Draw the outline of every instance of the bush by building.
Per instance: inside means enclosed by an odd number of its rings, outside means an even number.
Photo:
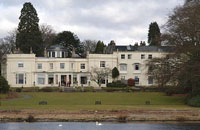
[[[132,86],[130,87],[135,86],[135,82],[134,79],[130,78],[128,80],[128,86]]]
[[[10,86],[8,84],[7,80],[2,76],[0,76],[0,93],[8,93],[9,91]]]
[[[108,82],[107,87],[114,87],[123,88],[128,86],[120,81],[114,81],[116,82],[109,83]]]

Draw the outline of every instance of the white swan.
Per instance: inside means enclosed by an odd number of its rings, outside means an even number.
[[[59,127],[62,127],[62,124],[59,124]]]
[[[96,121],[96,125],[99,126],[103,125],[103,124]]]

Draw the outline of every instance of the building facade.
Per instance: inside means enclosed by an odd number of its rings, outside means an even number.
[[[163,47],[141,46],[137,47],[131,46],[114,46],[109,53],[99,54],[89,54],[88,52],[86,58],[81,58],[72,51],[72,57],[68,59],[65,48],[58,46],[54,46],[46,49],[44,57],[36,57],[35,54],[8,54],[5,60],[2,65],[2,75],[7,79],[10,86],[13,87],[31,87],[36,86],[41,87],[54,86],[68,86],[72,87],[81,86],[89,86],[98,87],[98,84],[92,80],[91,81],[91,76],[94,69],[103,69],[108,68],[111,70],[115,67],[117,67],[120,73],[118,80],[127,80],[130,78],[135,79],[136,85],[141,86],[148,86],[155,85],[155,82],[152,77],[147,74],[148,71],[147,62],[153,58],[165,56],[169,51],[169,47]],[[106,83],[112,82],[112,77],[107,76],[102,83],[101,87],[106,87]],[[108,48],[109,51],[109,45]]]

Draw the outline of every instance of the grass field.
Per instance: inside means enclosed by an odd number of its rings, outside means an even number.
[[[109,93],[105,92],[95,93],[90,92],[80,93],[68,93],[52,92],[48,93],[40,92],[31,92],[27,93],[18,93],[21,95],[27,95],[31,96],[31,98],[25,99],[5,101],[1,101],[1,104],[0,109],[32,109],[55,110],[69,110],[73,111],[82,110],[135,110],[146,109],[159,110],[164,109],[162,110],[169,109],[186,110],[190,109],[194,110],[195,109],[200,109],[198,108],[193,108],[186,105],[184,105],[184,101],[185,97],[181,96],[164,96],[166,95],[162,93],[150,92],[139,92],[131,93],[119,92]],[[47,101],[49,105],[38,105],[39,101]],[[101,101],[102,105],[95,105],[95,101]],[[144,105],[147,100],[152,104],[149,105]]]

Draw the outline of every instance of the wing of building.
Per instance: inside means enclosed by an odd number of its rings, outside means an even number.
[[[72,52],[72,57],[68,59],[67,53],[67,49],[60,45],[55,45],[48,48],[44,51],[45,57],[38,57],[34,54],[25,54],[21,53],[9,54],[7,55],[5,60],[2,65],[2,74],[8,81],[11,87],[31,87],[36,86],[40,87],[53,86],[66,86],[70,83],[70,86],[92,86],[96,87],[99,85],[97,83],[91,80],[92,69],[103,69],[108,68],[112,69],[115,67],[117,67],[120,73],[119,80],[127,80],[130,78],[136,79],[135,80],[136,85],[141,86],[149,86],[154,85],[153,77],[148,77],[147,72],[148,68],[146,66],[147,62],[153,58],[158,57],[164,56],[171,51],[171,47],[163,46],[159,47],[153,46],[117,46],[111,42],[106,49],[104,54],[93,54],[87,53],[86,58],[82,58],[75,54],[75,52]],[[105,77],[105,80],[102,81],[102,87],[106,87],[106,83],[112,82],[112,77]]]

